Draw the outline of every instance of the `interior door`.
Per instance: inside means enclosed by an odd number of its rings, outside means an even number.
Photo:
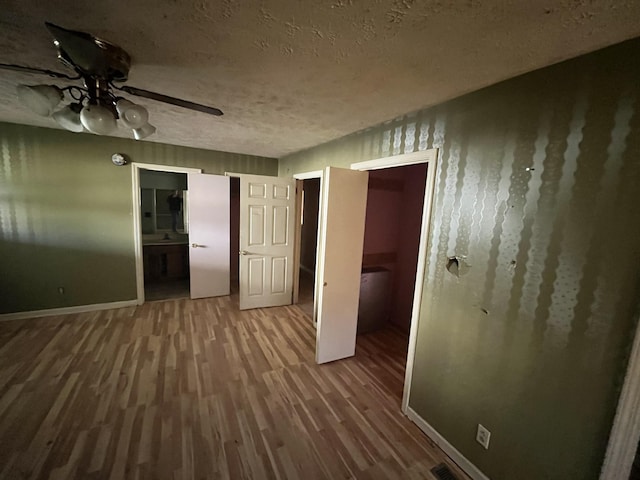
[[[331,167],[327,167],[323,179],[322,204],[319,228],[320,239],[318,261],[319,265],[317,278],[318,312],[316,342],[316,363],[324,363],[353,356],[355,352],[359,295],[363,250],[368,181],[368,173]]]
[[[294,219],[295,211],[295,186],[293,178],[286,178],[252,175],[240,175],[240,256],[239,277],[240,281],[239,302],[241,310],[246,309],[285,305],[292,304],[293,282]]]
[[[230,178],[223,176],[189,173],[188,178],[188,198],[189,232],[190,291],[192,299],[215,296],[230,295]]]

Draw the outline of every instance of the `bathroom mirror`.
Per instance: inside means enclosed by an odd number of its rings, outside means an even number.
[[[174,215],[171,210],[171,203],[175,207],[179,205],[179,210],[175,213],[176,231],[182,233],[188,233],[188,217],[187,212],[188,192],[185,190],[178,190],[178,194],[181,200],[180,202],[168,200],[174,194],[175,190],[150,188],[141,188],[141,208],[142,230],[142,234],[150,234],[168,232],[173,232],[173,220]]]

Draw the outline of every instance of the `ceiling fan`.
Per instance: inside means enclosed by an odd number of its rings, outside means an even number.
[[[130,56],[122,48],[87,33],[66,29],[45,21],[46,27],[54,38],[53,42],[58,52],[58,59],[66,66],[75,71],[75,76],[48,70],[17,65],[0,63],[0,68],[24,73],[43,74],[54,78],[82,82],[82,86],[74,85],[63,87],[55,85],[18,85],[17,90],[20,101],[40,115],[53,117],[55,121],[65,129],[76,132],[87,131],[104,136],[116,130],[118,118],[127,127],[132,129],[134,138],[141,139],[153,134],[157,130],[148,121],[147,109],[117,95],[121,92],[213,115],[219,116],[224,113],[216,108],[126,85],[117,85],[127,80],[130,67]],[[71,98],[72,102],[57,111],[56,109],[65,98],[65,93]]]

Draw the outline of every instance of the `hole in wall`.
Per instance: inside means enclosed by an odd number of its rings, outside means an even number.
[[[459,267],[460,267],[458,258],[454,256],[455,257],[448,257],[447,263],[446,266],[447,271],[453,275],[457,277],[459,277]]]
[[[453,275],[457,277],[462,276],[469,272],[470,265],[466,261],[464,256],[453,255],[455,256],[447,257],[446,269]]]

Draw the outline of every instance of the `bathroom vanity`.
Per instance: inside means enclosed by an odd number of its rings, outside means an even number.
[[[156,236],[153,238],[143,238],[143,251],[144,273],[145,282],[158,282],[189,277],[189,264],[188,235],[174,234],[168,239]]]

